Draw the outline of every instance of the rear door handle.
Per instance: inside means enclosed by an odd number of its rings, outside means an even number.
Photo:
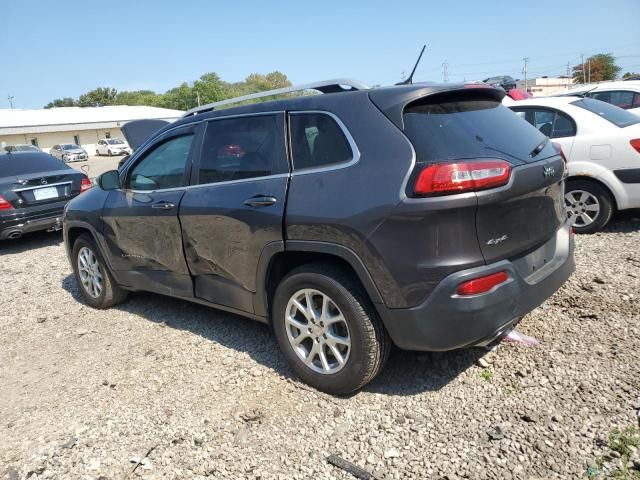
[[[175,205],[173,203],[167,202],[159,202],[151,205],[152,208],[155,209],[165,210],[169,210],[173,209]]]
[[[272,196],[254,196],[244,201],[244,205],[255,207],[261,207],[273,205],[277,202],[276,198]]]

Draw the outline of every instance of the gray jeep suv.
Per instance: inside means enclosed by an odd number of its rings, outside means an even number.
[[[221,109],[232,100],[197,108],[156,132],[140,145],[129,142],[136,151],[119,170],[102,174],[96,187],[69,203],[64,218],[64,235],[68,254],[85,301],[94,308],[106,308],[122,301],[130,291],[152,291],[234,312],[270,324],[284,356],[302,380],[325,392],[340,394],[356,391],[374,378],[383,367],[392,343],[403,349],[440,351],[487,344],[502,337],[528,312],[543,302],[567,280],[574,268],[572,235],[563,202],[565,163],[560,151],[541,133],[500,104],[504,91],[485,85],[421,84],[369,89],[345,80],[304,86],[324,92]],[[294,91],[280,88],[269,95]]]

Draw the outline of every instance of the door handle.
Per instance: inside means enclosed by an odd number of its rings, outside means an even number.
[[[173,209],[175,205],[173,203],[167,202],[160,202],[158,203],[152,204],[152,208],[154,209],[167,210]]]
[[[255,196],[248,199],[244,201],[244,205],[255,207],[261,207],[273,205],[277,202],[276,198],[272,196],[266,196],[258,195],[260,196]]]

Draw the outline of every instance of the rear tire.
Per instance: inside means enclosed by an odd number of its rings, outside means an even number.
[[[303,381],[323,392],[339,395],[347,394],[358,390],[375,378],[382,369],[388,357],[391,343],[382,323],[363,289],[350,273],[330,264],[318,263],[305,265],[295,269],[286,276],[277,287],[273,300],[272,323],[279,346],[289,364]],[[312,310],[306,308],[310,299]]]
[[[614,202],[611,195],[608,190],[599,184],[588,180],[571,180],[567,182],[565,189],[565,204],[567,208],[570,219],[573,219],[573,228],[576,233],[593,233],[603,228],[610,220],[614,211]]]
[[[85,301],[89,306],[99,309],[105,309],[120,303],[126,299],[128,292],[118,286],[110,272],[92,236],[88,234],[83,234],[78,237],[73,246],[72,255],[72,263],[76,282]]]

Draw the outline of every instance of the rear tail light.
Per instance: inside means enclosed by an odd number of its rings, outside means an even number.
[[[491,160],[489,161],[470,161],[430,165],[420,172],[415,184],[414,191],[416,195],[426,196],[458,193],[488,189],[508,184],[511,170],[510,164],[501,160]]]
[[[640,153],[640,139],[632,139],[630,142],[631,146],[639,153]]]
[[[13,206],[6,200],[0,194],[0,210],[9,210],[13,209]]]
[[[509,277],[506,272],[503,271],[492,274],[467,281],[459,285],[457,289],[457,294],[463,296],[475,295],[487,292],[499,285],[507,281]]]
[[[80,191],[81,193],[91,188],[92,188],[92,184],[90,180],[86,177],[83,177],[81,181]]]

